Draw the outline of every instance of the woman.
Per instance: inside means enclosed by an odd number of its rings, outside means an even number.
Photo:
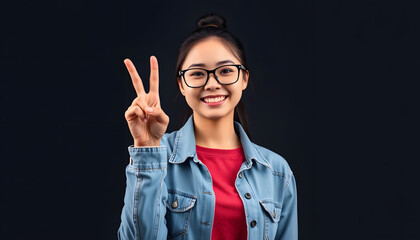
[[[128,59],[124,60],[131,77],[138,96],[127,110],[125,116],[134,140],[134,145],[129,146],[130,162],[126,169],[127,185],[121,218],[122,222],[118,231],[118,239],[297,239],[297,206],[296,183],[292,172],[286,161],[279,155],[250,141],[241,100],[242,92],[248,85],[249,73],[243,48],[239,41],[227,31],[225,19],[217,14],[208,14],[199,19],[197,28],[181,45],[177,62],[176,77],[179,89],[193,113],[182,128],[171,133],[165,133],[170,119],[161,108],[158,90],[159,82],[157,60],[153,55],[150,59],[151,68],[149,93],[145,93],[142,82],[132,62]]]

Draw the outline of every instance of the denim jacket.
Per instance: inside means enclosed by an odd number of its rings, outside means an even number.
[[[212,179],[210,173],[204,164],[197,158],[195,142],[193,119],[191,115],[185,125],[180,129],[171,133],[165,133],[161,140],[160,146],[150,147],[128,147],[130,161],[126,169],[126,189],[121,217],[121,222],[118,232],[118,239],[211,239],[216,200],[212,185]],[[245,160],[238,171],[235,186],[243,203],[247,225],[247,233],[248,239],[271,239],[294,240],[298,239],[297,222],[297,195],[295,178],[285,159],[279,155],[265,148],[252,143],[239,123],[235,121],[234,128],[240,139],[245,156]]]

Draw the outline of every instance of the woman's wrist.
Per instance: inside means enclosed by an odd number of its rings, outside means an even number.
[[[134,141],[134,147],[155,147],[160,146],[160,139],[157,141],[150,141],[142,143],[137,141]]]

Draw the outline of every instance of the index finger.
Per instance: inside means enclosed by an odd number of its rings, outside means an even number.
[[[151,69],[150,76],[150,91],[155,93],[158,94],[159,88],[159,80],[158,63],[157,59],[155,56],[151,56],[150,59],[150,65]]]
[[[141,79],[134,65],[131,60],[127,58],[124,61],[125,64],[127,69],[128,70],[132,80],[133,84],[134,87],[138,96],[142,93],[145,93],[144,87]]]

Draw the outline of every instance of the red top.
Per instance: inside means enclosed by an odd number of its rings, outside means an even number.
[[[247,230],[245,214],[243,204],[235,186],[235,182],[237,174],[245,158],[242,147],[239,147],[235,149],[218,149],[208,148],[196,145],[197,158],[204,163],[210,172],[213,183],[213,188],[216,198],[216,203],[214,221],[212,231],[212,240],[230,239],[233,240],[242,240],[247,238]]]

